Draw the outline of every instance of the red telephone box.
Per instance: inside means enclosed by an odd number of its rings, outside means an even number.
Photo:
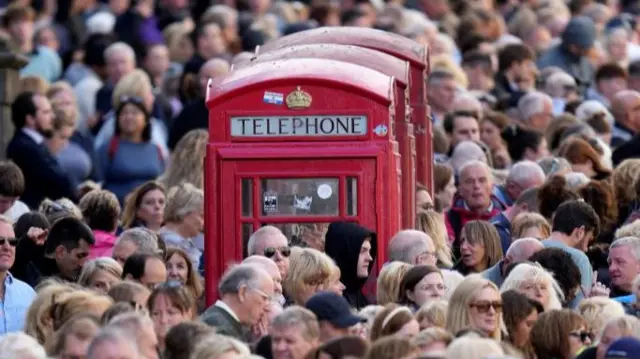
[[[255,63],[273,61],[280,59],[297,58],[317,58],[337,60],[364,66],[394,77],[396,81],[396,98],[395,131],[401,157],[402,195],[401,199],[402,205],[402,228],[414,228],[415,222],[416,154],[414,132],[410,117],[411,113],[409,102],[409,86],[410,82],[408,62],[384,53],[366,48],[347,45],[325,44],[312,44],[295,46],[261,53],[255,56],[249,61],[239,64],[235,68],[250,66]]]
[[[399,154],[394,151],[395,143],[393,129],[396,84],[393,78],[371,69],[354,64],[324,59],[288,59],[261,63],[238,69],[210,84],[207,97],[210,137],[205,163],[206,270],[208,274],[206,288],[208,303],[215,299],[217,282],[229,263],[241,260],[250,234],[265,224],[279,225],[289,235],[321,228],[336,220],[355,221],[375,230],[379,234],[378,267],[385,261],[386,242],[399,228],[399,202],[400,190],[397,174]]]
[[[257,48],[256,54],[303,44],[317,44],[328,43],[359,46],[383,52],[409,62],[411,69],[410,103],[413,112],[412,121],[414,125],[417,157],[416,169],[417,173],[416,179],[426,185],[433,194],[433,181],[432,168],[433,162],[432,127],[428,111],[426,95],[426,80],[429,70],[428,51],[427,47],[403,36],[379,30],[357,27],[322,27],[292,34],[267,43]]]

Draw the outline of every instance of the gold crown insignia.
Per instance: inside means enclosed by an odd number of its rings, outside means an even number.
[[[286,103],[289,108],[294,109],[309,108],[312,102],[312,98],[310,94],[306,92],[301,90],[299,85],[296,90],[287,95],[286,99]]]

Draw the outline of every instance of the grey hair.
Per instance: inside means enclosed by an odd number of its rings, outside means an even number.
[[[566,72],[562,71],[563,72],[556,72],[551,75],[546,79],[545,84],[545,92],[552,96],[560,96],[564,91],[563,87],[568,85],[573,86],[578,86],[574,78]]]
[[[460,165],[459,172],[461,178],[465,172],[469,169],[478,167],[482,168],[486,171],[488,176],[490,180],[493,180],[492,172],[490,167],[485,162],[477,160],[472,160],[465,163],[461,166]]]
[[[636,260],[640,261],[640,238],[634,237],[628,236],[630,237],[624,237],[616,239],[610,246],[610,250],[614,248],[621,247],[625,246],[630,247]]]
[[[414,264],[416,257],[428,250],[428,245],[425,241],[430,241],[433,245],[433,240],[424,232],[416,230],[402,230],[395,235],[391,240],[388,250],[388,262],[398,261],[410,264]]]
[[[13,359],[18,358],[41,359],[46,359],[47,355],[45,349],[38,343],[36,339],[22,332],[14,332],[12,333],[8,333],[0,336],[0,359]]]
[[[87,355],[87,359],[93,359],[96,355],[96,351],[100,348],[101,344],[106,342],[113,343],[125,343],[131,347],[135,352],[139,354],[138,348],[135,340],[132,340],[132,337],[126,334],[114,327],[105,327],[94,337],[91,343],[88,348]]]
[[[234,338],[218,334],[209,334],[202,338],[196,345],[189,357],[189,359],[204,359],[217,358],[228,352],[235,352],[244,357],[251,355],[250,351],[246,344]]]
[[[523,258],[525,252],[525,247],[528,245],[538,245],[543,250],[544,246],[541,241],[535,238],[529,237],[525,237],[516,240],[512,242],[505,255],[505,259],[507,257],[520,260],[525,260],[529,258]]]
[[[249,256],[256,255],[256,246],[258,241],[267,236],[274,235],[282,235],[284,238],[284,235],[281,230],[273,226],[268,225],[262,227],[252,234],[249,239],[247,245],[247,251]]]
[[[136,58],[135,53],[132,47],[127,44],[123,42],[116,42],[107,47],[104,53],[104,58],[108,61],[112,57],[117,54],[124,54],[128,58],[134,62],[135,62]]]
[[[250,288],[258,288],[262,272],[267,273],[260,268],[251,264],[239,264],[229,269],[222,277],[219,284],[218,289],[220,296],[223,296],[227,294],[236,294],[242,286],[246,286]]]
[[[141,314],[137,312],[127,312],[122,314],[115,316],[108,324],[105,329],[113,328],[115,330],[126,333],[127,336],[134,337],[143,330],[144,326],[153,326],[154,325],[151,319],[147,316]]]
[[[225,28],[230,25],[230,21],[235,21],[232,19],[230,20],[226,17],[233,17],[237,19],[238,15],[237,10],[227,5],[221,4],[217,4],[208,8],[204,14],[203,13],[203,18],[209,21],[212,21],[218,24],[221,28]]]
[[[159,250],[158,243],[158,238],[153,232],[148,229],[140,227],[136,227],[124,231],[119,237],[115,244],[116,246],[123,241],[128,241],[136,245],[138,249],[137,252],[150,253],[157,254]]]
[[[271,324],[273,328],[285,329],[284,328],[296,327],[301,330],[303,336],[307,339],[316,339],[320,337],[320,330],[318,321],[316,315],[308,309],[298,306],[292,306],[285,309],[278,315],[274,318]]]
[[[78,284],[79,284],[85,287],[89,286],[91,279],[95,274],[97,272],[101,270],[105,271],[113,275],[118,278],[121,278],[123,269],[121,265],[116,261],[112,258],[108,257],[101,257],[88,261],[83,265],[82,270],[78,279]]]
[[[547,157],[542,159],[537,162],[543,170],[546,176],[550,177],[556,173],[566,170],[571,170],[571,165],[568,160],[563,157]]]
[[[537,91],[531,91],[526,94],[519,100],[517,105],[518,111],[522,120],[527,121],[533,116],[544,111],[544,107],[546,103],[551,105],[552,99],[547,94]]]
[[[546,177],[545,174],[540,165],[535,162],[526,160],[515,163],[511,168],[506,181],[511,182],[518,184],[522,184],[529,183],[533,179],[537,177],[543,179]]]
[[[456,145],[453,151],[450,161],[450,165],[454,170],[456,174],[461,173],[462,169],[467,163],[472,162],[482,162],[486,164],[487,158],[481,146],[476,143],[472,141],[462,141]]]

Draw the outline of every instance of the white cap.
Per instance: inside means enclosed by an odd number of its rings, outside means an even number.
[[[115,26],[116,19],[114,15],[110,13],[106,12],[99,12],[91,16],[87,21],[87,29],[89,34],[108,34],[112,32]]]

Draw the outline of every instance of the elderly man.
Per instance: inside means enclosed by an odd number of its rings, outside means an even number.
[[[455,96],[456,88],[456,83],[453,74],[447,71],[439,70],[434,70],[430,75],[427,81],[427,95],[431,109],[431,113],[434,123],[438,124],[442,122],[446,113],[452,110],[452,107]]]
[[[320,342],[325,343],[332,339],[348,335],[351,328],[364,321],[364,319],[353,314],[347,301],[342,297],[332,292],[320,292],[313,295],[305,304],[306,308],[315,314],[319,323],[320,333]]]
[[[544,133],[553,118],[553,101],[547,94],[537,91],[531,91],[524,95],[518,102],[517,108],[520,118],[525,125],[540,132]]]
[[[266,257],[257,255],[254,255],[247,258],[242,262],[243,264],[254,265],[262,269],[268,273],[271,277],[273,279],[275,299],[280,305],[284,305],[284,300],[282,284],[282,277],[278,267],[277,266],[274,261]]]
[[[570,75],[563,71],[558,71],[549,76],[545,82],[544,92],[552,98],[553,106],[553,115],[561,115],[564,111],[566,104],[579,98],[577,90],[577,85],[575,79]]]
[[[398,261],[414,265],[426,265],[435,266],[437,261],[434,242],[426,233],[416,230],[402,230],[395,235],[391,240],[388,249],[388,253],[387,257],[389,262]]]
[[[490,223],[494,225],[500,237],[502,249],[504,254],[509,249],[512,239],[511,235],[512,223],[513,220],[519,213],[532,212],[537,210],[537,202],[538,188],[534,187],[528,189],[521,194],[513,205],[497,215],[490,219]]]
[[[98,119],[112,110],[112,100],[114,88],[118,81],[133,71],[136,67],[136,56],[134,50],[127,44],[123,42],[118,42],[110,45],[105,51],[104,54],[107,68],[106,69],[108,77],[107,81],[101,89],[96,94],[96,101],[95,103]],[[94,121],[88,124],[90,129],[97,124]],[[85,97],[85,94],[80,95]]]
[[[613,97],[611,110],[615,120],[612,137],[612,147],[617,148],[614,152],[612,158],[615,166],[628,158],[639,158],[638,147],[640,140],[637,135],[640,131],[640,92],[629,90],[625,90],[619,92]]]
[[[278,228],[269,225],[260,228],[250,236],[247,246],[247,251],[249,256],[257,255],[264,256],[273,260],[279,268],[281,274],[281,278],[286,278],[289,266],[289,257],[291,253],[287,238]]]
[[[464,225],[468,222],[474,220],[488,220],[504,210],[504,204],[499,201],[496,197],[492,195],[493,179],[490,169],[487,164],[481,161],[469,161],[460,168],[459,186],[458,191],[459,195],[455,198],[452,208],[446,214],[446,222],[449,238],[454,238],[457,245],[460,239],[459,235]]]
[[[640,238],[634,237],[622,237],[614,241],[609,248],[608,262],[609,264],[609,272],[612,284],[611,293],[611,297],[624,296],[632,293],[632,284],[634,280],[640,273]]]
[[[158,340],[154,328],[154,323],[148,316],[135,312],[131,312],[116,316],[105,328],[105,330],[112,329],[123,334],[129,338],[135,338],[135,342],[141,359],[158,359]]]
[[[220,281],[218,288],[220,299],[212,306],[207,309],[201,316],[202,321],[216,328],[218,333],[230,336],[245,342],[249,342],[248,329],[259,323],[267,313],[268,307],[274,294],[274,285],[272,277],[264,270],[254,265],[241,264],[233,267],[224,274]]]
[[[545,175],[540,165],[532,161],[522,161],[513,165],[510,170],[504,185],[499,185],[494,187],[493,194],[502,202],[507,206],[512,206],[524,191],[530,188],[542,185],[545,181]]]
[[[120,235],[113,248],[112,256],[119,264],[123,266],[129,256],[137,252],[156,254],[159,252],[158,241],[158,236],[146,228],[138,227],[126,230]]]
[[[480,127],[478,113],[466,111],[457,111],[453,112],[450,112],[445,115],[443,123],[443,128],[450,141],[451,147],[451,153],[458,143],[465,141],[480,141]]]
[[[505,257],[492,267],[481,273],[483,277],[493,282],[496,286],[500,287],[506,278],[506,273],[507,269],[510,265],[527,261],[531,256],[544,248],[544,246],[541,241],[535,238],[522,238],[513,242],[507,251]]]
[[[105,328],[98,333],[94,338],[88,349],[87,355],[87,359],[142,359],[142,358],[138,351],[138,347],[135,340],[131,337],[120,331],[115,328]]]
[[[298,306],[294,306],[286,309],[274,319],[271,328],[272,349],[273,359],[304,359],[310,351],[320,344],[320,331],[318,322],[315,315],[307,309]]]

